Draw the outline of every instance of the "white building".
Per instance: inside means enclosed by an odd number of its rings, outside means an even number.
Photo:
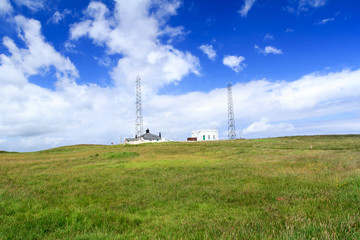
[[[218,131],[215,129],[208,129],[206,130],[198,130],[192,131],[192,138],[196,138],[198,142],[199,141],[209,141],[218,140]]]

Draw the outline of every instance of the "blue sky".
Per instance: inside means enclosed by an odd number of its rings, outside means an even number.
[[[162,131],[165,138],[183,140],[190,135],[192,130],[204,128],[217,128],[221,139],[226,139],[227,121],[226,82],[231,81],[233,85],[235,116],[238,137],[252,138],[310,134],[358,134],[360,126],[360,58],[360,2],[352,0],[292,0],[272,1],[268,0],[200,1],[183,0],[83,1],[0,0],[0,95],[0,150],[30,151],[71,144],[86,143],[109,144],[134,135],[135,105],[135,77],[140,74],[143,84],[144,127],[154,132]]]

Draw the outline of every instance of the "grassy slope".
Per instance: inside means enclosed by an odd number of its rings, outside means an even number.
[[[316,136],[210,142],[149,144],[133,146],[94,146],[84,145],[64,147],[35,153],[0,153],[0,239],[54,239],[68,239],[165,238],[169,239],[178,238],[206,239],[223,238],[292,239],[296,238],[343,239],[360,239],[360,136]],[[308,149],[311,144],[314,150]]]

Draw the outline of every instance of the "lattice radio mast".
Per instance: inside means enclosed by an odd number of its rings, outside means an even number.
[[[141,90],[141,79],[139,75],[136,79],[136,113],[135,132],[135,137],[138,138],[143,134],[143,120],[142,109]]]
[[[230,81],[227,86],[228,90],[228,138],[229,140],[233,139],[237,139],[236,138],[235,122],[234,115],[233,103],[232,90],[232,85]]]

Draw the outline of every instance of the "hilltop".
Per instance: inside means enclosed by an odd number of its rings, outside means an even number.
[[[131,238],[152,239],[156,238],[203,239],[347,239],[360,239],[360,135],[339,136],[306,136],[244,140],[182,143],[178,142],[122,146],[86,145],[69,146],[29,153],[0,153],[0,239],[118,239]]]

